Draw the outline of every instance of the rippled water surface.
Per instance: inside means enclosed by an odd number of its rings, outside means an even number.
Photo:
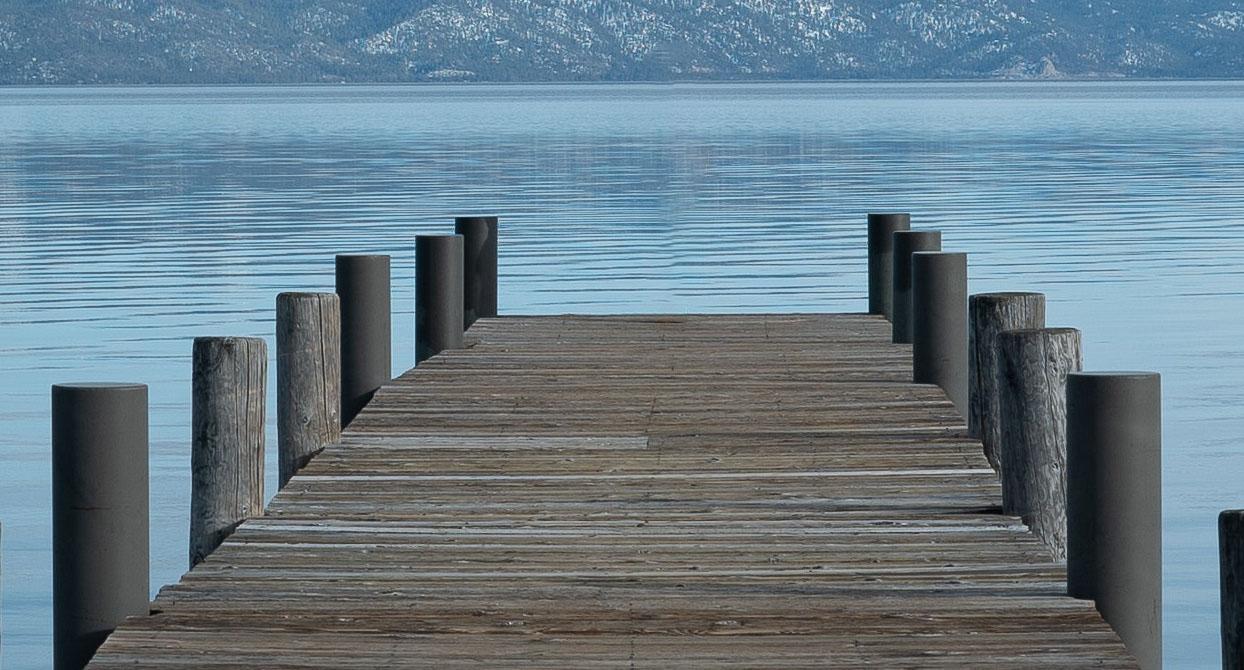
[[[916,225],[943,229],[946,248],[970,252],[972,290],[1029,289],[1048,293],[1050,323],[1084,329],[1087,368],[1155,369],[1164,373],[1165,639],[1170,667],[1208,667],[1218,662],[1215,513],[1244,503],[1244,120],[1244,83],[1039,84],[232,88],[196,89],[0,90],[0,520],[3,524],[3,667],[50,666],[49,385],[60,381],[118,379],[151,384],[152,590],[180,577],[187,557],[190,338],[215,334],[272,336],[274,295],[283,290],[331,290],[333,253],[360,251],[394,255],[395,373],[413,363],[413,236],[448,230],[454,213],[490,212],[503,216],[501,302],[506,313],[607,312],[859,311],[865,308],[864,214],[870,210],[911,210]]]

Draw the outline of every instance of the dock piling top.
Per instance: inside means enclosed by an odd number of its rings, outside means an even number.
[[[1055,560],[1066,560],[1066,380],[1069,373],[1081,371],[1082,361],[1080,330],[1067,328],[1005,330],[996,336],[996,413],[1004,513],[1019,516],[1050,549]]]
[[[1222,659],[1223,670],[1244,670],[1244,510],[1227,510],[1220,513],[1218,521],[1220,560],[1220,595]]]
[[[1161,497],[1161,398],[1160,375],[1149,372],[1077,372],[1067,375],[1067,439],[1068,593],[1074,597],[1095,600],[1098,608],[1146,669],[1161,667],[1162,602]]]
[[[55,670],[78,670],[83,668],[111,631],[127,617],[147,614],[149,574],[148,389],[144,384],[85,383],[52,386],[53,650]]]
[[[1028,292],[997,292],[971,295],[969,299],[969,434],[982,440],[987,460],[1001,473],[998,375],[1000,369],[997,338],[999,333],[1010,330],[1043,328],[1045,324],[1045,294]]]
[[[968,377],[967,254],[954,252],[916,252],[911,255],[911,282],[912,368],[913,382],[937,384],[944,390],[966,422],[968,411]]]
[[[335,258],[336,293],[340,300],[341,324],[341,423],[347,426],[381,386],[392,379],[391,258],[386,255],[342,254]]]
[[[464,236],[456,235],[421,235],[416,237],[416,282],[416,327],[415,336],[417,364],[445,350],[462,348],[464,344]]]
[[[192,413],[191,470],[192,476],[189,561],[191,568],[212,553],[240,522],[262,514],[264,503],[264,462],[267,386],[267,344],[262,338],[236,337],[202,337],[194,339],[192,353]]]
[[[498,218],[494,216],[477,216],[473,217],[456,217],[455,222],[455,232],[463,236],[464,250],[464,328],[469,328],[477,319],[496,316],[498,312]]]
[[[910,215],[905,213],[871,213],[867,215],[868,229],[868,264],[869,314],[884,315],[887,320],[893,319],[893,233],[910,230]]]
[[[284,486],[291,476],[325,446],[338,440],[341,433],[341,351],[340,300],[335,293],[283,293],[277,296],[276,333],[278,454],[280,486]]]
[[[911,254],[921,251],[941,251],[941,231],[916,230],[916,231],[897,231],[893,233],[893,262],[892,279],[893,285],[892,308],[892,342],[897,343],[911,344],[913,335],[912,328],[912,277]]]

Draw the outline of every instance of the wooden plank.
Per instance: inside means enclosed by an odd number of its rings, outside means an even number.
[[[910,383],[910,347],[889,344],[889,324],[869,315],[656,315],[619,317],[569,316],[480,319],[467,335],[467,349],[444,352],[384,387],[344,434],[293,478],[261,518],[249,520],[210,557],[157,597],[150,617],[131,620],[107,641],[91,667],[269,667],[273,668],[480,667],[600,668],[905,667],[1136,667],[1119,640],[1088,603],[1065,597],[1065,571],[1016,518],[1001,515],[999,483],[961,417],[939,389]]]

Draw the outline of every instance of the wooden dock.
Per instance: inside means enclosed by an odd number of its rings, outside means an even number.
[[[881,317],[860,315],[757,315],[745,316],[510,317],[479,320],[467,334],[467,349],[443,352],[385,387],[341,438],[304,468],[272,501],[264,517],[247,521],[212,556],[158,596],[150,616],[128,620],[102,646],[91,668],[173,667],[354,668],[433,667],[645,668],[1007,667],[1135,667],[1136,663],[1090,603],[1066,597],[1065,571],[1017,519],[1000,514],[1000,488],[978,441],[967,438],[962,419],[939,387],[911,384],[911,347],[889,344],[890,325]]]

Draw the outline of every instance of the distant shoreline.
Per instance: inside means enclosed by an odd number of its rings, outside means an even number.
[[[927,79],[713,79],[655,80],[606,80],[602,81],[552,80],[511,81],[488,80],[410,81],[276,82],[268,83],[247,82],[161,83],[0,83],[0,89],[122,89],[145,88],[318,88],[353,87],[519,87],[528,86],[557,87],[700,86],[745,85],[749,86],[816,85],[888,85],[911,84],[931,85],[944,84],[1094,84],[1108,83],[1129,84],[1161,83],[1166,84],[1189,83],[1244,83],[1244,78],[1210,77],[1199,78],[1115,77],[1064,77],[945,78]]]

